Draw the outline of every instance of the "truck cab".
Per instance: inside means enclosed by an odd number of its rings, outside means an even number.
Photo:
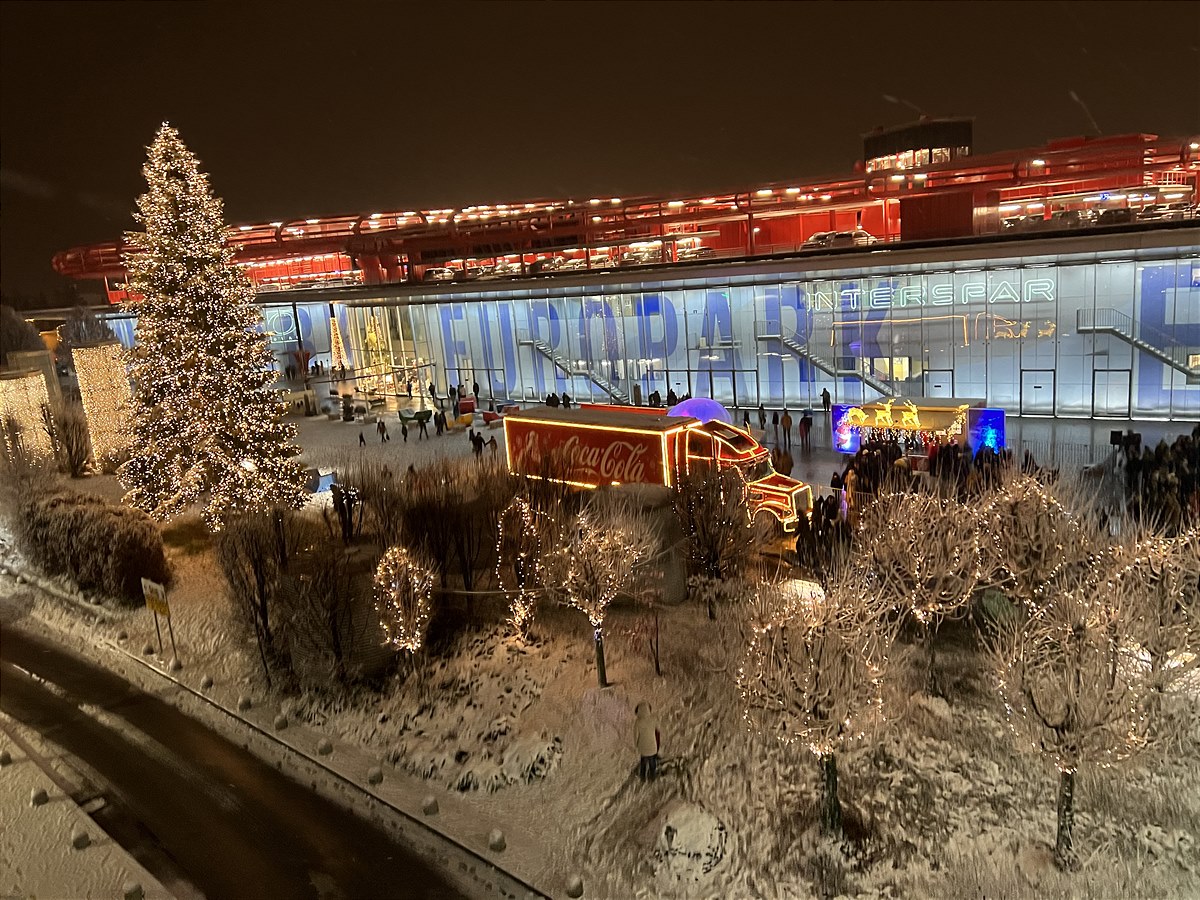
[[[741,475],[746,487],[746,501],[753,518],[764,512],[776,517],[787,532],[794,531],[800,515],[809,515],[812,505],[811,488],[805,484],[775,471],[771,462],[769,451],[740,428],[718,421],[710,421],[688,428],[686,466],[689,471],[699,467],[735,468]]]

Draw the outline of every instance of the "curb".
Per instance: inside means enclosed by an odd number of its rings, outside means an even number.
[[[283,748],[297,755],[343,783],[402,817],[406,822],[421,829],[450,844],[483,866],[504,876],[532,897],[550,899],[555,895],[538,887],[459,840],[455,836],[389,801],[384,797],[331,766],[319,752],[326,744],[315,745],[312,753],[283,739],[268,728],[251,721],[235,710],[178,679],[171,673],[158,668],[153,662],[133,653],[108,638],[101,644],[139,664],[174,685]],[[492,889],[493,883],[478,876],[472,866],[470,873],[480,885]],[[293,733],[301,733],[300,728],[308,731],[308,726],[280,728],[277,722],[277,729]],[[270,721],[274,721],[283,714],[265,713]]]

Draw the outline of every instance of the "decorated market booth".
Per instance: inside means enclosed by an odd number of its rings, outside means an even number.
[[[984,445],[998,451],[1005,447],[1005,410],[986,407],[983,399],[928,398],[891,399],[858,405],[836,404],[831,409],[831,427],[834,451],[854,455],[863,444],[873,441],[897,441],[909,456],[926,456],[930,445],[966,442],[975,453]]]

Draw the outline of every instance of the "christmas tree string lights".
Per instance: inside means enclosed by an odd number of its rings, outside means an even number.
[[[135,301],[137,349],[129,355],[130,375],[135,387],[130,406],[132,426],[131,455],[118,474],[127,488],[126,501],[160,519],[168,519],[202,501],[204,522],[213,530],[220,530],[225,517],[276,506],[297,507],[303,503],[303,469],[295,460],[295,427],[282,421],[287,406],[266,388],[275,378],[268,336],[260,331],[262,316],[254,303],[255,289],[233,261],[233,251],[227,244],[221,201],[212,195],[207,178],[175,129],[164,123],[150,148],[144,171],[150,190],[138,199],[138,220],[146,230],[126,235],[131,251],[125,257]]]
[[[394,546],[386,551],[378,564],[374,578],[375,606],[387,644],[414,654],[423,644],[430,617],[431,597],[434,575],[432,568],[416,554],[401,546]]]

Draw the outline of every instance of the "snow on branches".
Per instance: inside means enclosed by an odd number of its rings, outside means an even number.
[[[659,544],[659,533],[650,517],[629,498],[596,494],[567,530],[563,545],[550,556],[550,582],[553,591],[570,605],[585,613],[593,626],[599,685],[607,686],[603,646],[603,625],[609,606],[620,593],[631,591],[638,577],[638,567],[653,556]]]
[[[850,567],[824,591],[813,582],[796,581],[762,585],[751,605],[751,635],[737,677],[746,722],[755,733],[771,735],[784,744],[800,744],[820,759],[824,775],[821,823],[825,833],[840,832],[840,809],[837,798],[836,752],[847,742],[863,738],[883,721],[882,689],[898,620],[867,567]]]

